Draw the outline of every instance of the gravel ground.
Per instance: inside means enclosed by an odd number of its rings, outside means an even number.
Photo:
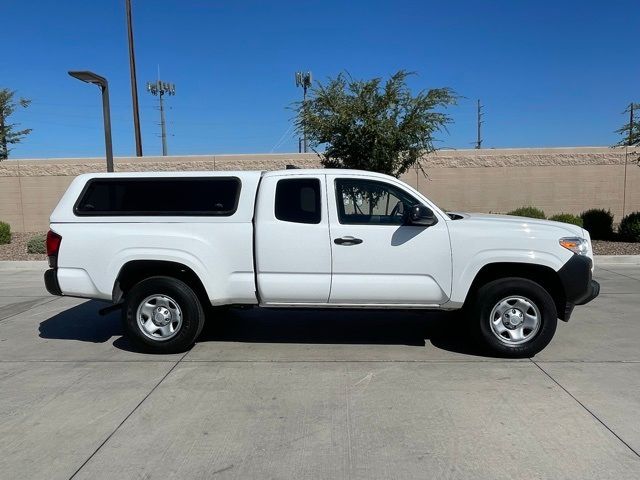
[[[46,260],[46,255],[42,254],[27,254],[26,245],[29,239],[36,234],[46,232],[31,232],[29,233],[12,233],[12,242],[7,245],[0,245],[0,261],[5,260]],[[640,255],[640,243],[633,243],[593,240],[593,250],[596,255]]]
[[[595,255],[640,255],[640,243],[619,242],[598,240],[593,240],[592,242],[593,250]]]
[[[12,239],[10,244],[6,244],[0,245],[0,261],[5,260],[46,260],[46,254],[27,254],[27,243],[29,239],[35,235],[44,233],[46,232],[30,232],[24,233],[12,232]]]

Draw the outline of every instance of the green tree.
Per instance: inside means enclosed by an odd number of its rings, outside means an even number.
[[[422,169],[418,161],[424,154],[434,151],[435,134],[452,122],[451,117],[441,110],[456,103],[457,96],[450,88],[440,88],[423,91],[413,95],[405,80],[412,73],[400,70],[384,82],[379,78],[368,80],[355,80],[343,73],[323,84],[318,82],[307,101],[296,103],[296,128],[300,134],[306,133],[311,148],[316,152],[320,146],[325,148],[324,153],[319,153],[323,165],[328,168],[352,168],[380,172],[398,177],[416,164]]]
[[[18,123],[8,123],[9,117],[14,113],[17,108],[27,108],[32,101],[24,98],[14,98],[16,92],[2,87],[0,90],[0,161],[8,159],[10,150],[9,145],[19,144],[24,137],[30,133],[32,129],[17,130]]]
[[[627,107],[623,113],[630,120],[614,132],[622,136],[620,141],[614,145],[618,147],[623,146],[635,146],[640,145],[640,119],[640,104],[632,103]]]

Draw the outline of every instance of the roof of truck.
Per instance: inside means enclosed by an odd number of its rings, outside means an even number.
[[[262,176],[299,175],[319,174],[364,175],[385,178],[393,178],[386,175],[362,170],[350,169],[325,169],[321,168],[309,169],[296,169],[286,169],[271,171],[248,170],[186,171],[150,171],[128,172],[115,172],[109,173],[105,172],[80,174],[78,178],[83,180],[87,180],[91,178],[113,178],[158,177],[184,177],[219,176],[235,176],[241,178],[258,177]]]
[[[240,178],[258,178],[265,172],[259,171],[221,171],[151,171],[129,172],[110,172],[90,173],[82,174],[77,177],[78,181],[85,181],[94,178],[134,178],[157,177],[199,177],[232,176]]]
[[[277,170],[275,171],[263,172],[264,175],[274,176],[285,175],[303,175],[316,174],[320,173],[323,174],[346,175],[365,175],[370,177],[389,178],[394,178],[387,175],[375,172],[353,169],[326,169],[322,168],[310,169],[296,169]]]

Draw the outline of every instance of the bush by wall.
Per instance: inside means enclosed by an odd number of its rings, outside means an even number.
[[[525,217],[540,219],[546,219],[544,211],[534,207],[530,206],[525,206],[509,212],[508,211],[507,215],[511,215]]]
[[[566,213],[560,213],[549,217],[549,220],[560,222],[567,223],[575,225],[582,227],[583,225],[583,219],[578,216]]]
[[[2,222],[0,220],[0,244],[9,244],[11,241],[11,235],[10,226],[8,223]]]
[[[592,239],[603,240],[610,240],[613,236],[613,216],[609,210],[599,209],[591,209],[584,212],[580,215],[583,221],[583,227],[589,232]]]
[[[27,253],[34,254],[46,254],[46,237],[43,233],[32,237],[28,240],[27,247]]]
[[[624,217],[620,224],[619,228],[619,232],[621,239],[626,241],[633,242],[640,242],[640,212],[634,212]]]

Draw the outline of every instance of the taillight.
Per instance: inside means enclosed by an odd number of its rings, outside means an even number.
[[[49,230],[47,234],[46,241],[46,247],[49,265],[52,269],[57,267],[57,258],[62,238],[59,234],[56,233],[51,230]]]

